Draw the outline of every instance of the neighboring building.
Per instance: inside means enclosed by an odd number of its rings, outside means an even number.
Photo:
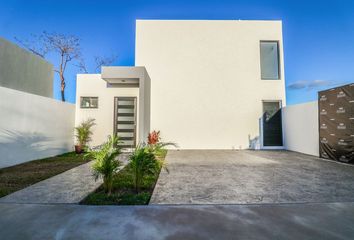
[[[42,58],[31,53],[0,37],[0,86],[38,95],[51,98],[53,97],[53,65]]]
[[[126,140],[132,139],[128,137],[139,136],[130,142],[124,143],[131,146],[146,139],[148,130],[160,130],[165,140],[177,142],[182,149],[241,149],[248,148],[253,139],[261,139],[260,144],[264,147],[282,147],[281,107],[285,105],[284,65],[283,56],[282,27],[281,21],[252,21],[148,20],[137,20],[136,25],[136,48],[135,65],[140,67],[123,68],[119,67],[103,67],[101,75],[78,75],[77,91],[76,124],[89,117],[97,118],[97,124],[94,134],[94,145],[102,143],[106,136],[131,131],[133,135],[124,135]],[[133,72],[138,68],[145,72],[144,77],[128,76],[129,71]],[[138,109],[144,106],[144,111],[139,110],[137,116],[129,114],[134,111],[128,109]],[[136,97],[137,101],[129,99],[119,99],[125,97]],[[138,126],[145,126],[135,128],[136,121],[132,119],[137,119]],[[264,115],[265,121],[258,120]],[[136,130],[119,130],[129,128]]]
[[[48,157],[68,152],[73,151],[74,142],[73,133],[75,117],[75,105],[63,102],[53,99],[53,66],[43,59],[1,38],[0,39],[0,145],[0,168],[11,166],[34,160]]]

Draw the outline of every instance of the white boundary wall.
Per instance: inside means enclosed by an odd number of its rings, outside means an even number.
[[[24,162],[56,155],[74,150],[73,149],[73,132],[75,117],[75,105],[58,101],[53,99],[27,93],[2,87],[0,87],[0,168],[19,164]]]
[[[306,103],[303,104],[290,105],[283,108],[283,122],[284,138],[285,148],[289,150],[303,153],[316,156],[319,156],[319,143],[318,120],[318,101]]]

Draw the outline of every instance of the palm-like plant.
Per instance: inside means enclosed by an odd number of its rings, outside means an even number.
[[[78,146],[80,146],[81,149],[85,148],[87,144],[91,141],[91,137],[93,133],[92,130],[92,128],[95,124],[95,119],[90,118],[85,121],[81,122],[81,123],[79,126],[75,127],[75,132],[76,132],[75,136],[77,140]]]
[[[159,142],[157,143],[152,145],[148,145],[148,146],[152,152],[158,156],[161,155],[162,151],[165,150],[165,147],[170,146],[176,147],[177,149],[178,145],[176,143],[170,142]]]
[[[149,174],[155,174],[158,168],[158,163],[154,154],[145,147],[138,145],[130,157],[129,162],[130,160],[130,167],[132,168],[133,176],[133,180],[136,192],[139,193],[139,191],[143,183],[144,177]]]
[[[96,181],[99,177],[103,177],[103,186],[106,193],[111,194],[113,181],[113,177],[116,171],[121,164],[119,160],[116,159],[121,152],[121,148],[118,147],[119,139],[118,135],[113,137],[109,136],[108,141],[101,145],[98,150],[93,150],[89,151],[85,156],[93,160],[94,161],[92,166],[93,174]]]

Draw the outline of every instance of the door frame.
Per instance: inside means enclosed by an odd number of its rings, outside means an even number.
[[[266,150],[281,150],[285,149],[284,142],[284,137],[283,120],[282,101],[283,100],[262,100],[262,114],[260,119],[259,117],[259,122],[260,140],[260,148]],[[263,125],[263,119],[264,107],[263,103],[265,102],[278,102],[279,104],[279,108],[281,112],[281,116],[282,120],[281,124],[282,130],[282,146],[264,146],[264,142]]]
[[[133,96],[115,96],[114,99],[114,103],[113,128],[113,133],[115,137],[117,133],[117,128],[118,122],[117,124],[118,118],[118,99],[121,98],[129,99],[134,101],[134,123],[133,139],[133,143],[132,148],[135,148],[137,144],[137,106],[138,102],[137,101],[137,97]]]

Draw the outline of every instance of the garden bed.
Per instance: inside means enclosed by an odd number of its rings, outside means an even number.
[[[1,169],[0,170],[0,198],[14,192],[20,190],[36,183],[54,176],[80,165],[89,162],[83,159],[83,155],[78,155],[73,152],[60,155],[43,159],[36,160],[13,166]]]
[[[93,205],[148,205],[162,167],[160,165],[158,170],[155,174],[151,174],[144,177],[143,184],[137,194],[134,185],[132,168],[129,163],[128,165],[116,174],[113,179],[113,187],[111,195],[104,192],[103,185],[94,192],[87,196],[80,204]],[[167,150],[163,150],[158,157],[160,161],[163,161],[167,153]]]

